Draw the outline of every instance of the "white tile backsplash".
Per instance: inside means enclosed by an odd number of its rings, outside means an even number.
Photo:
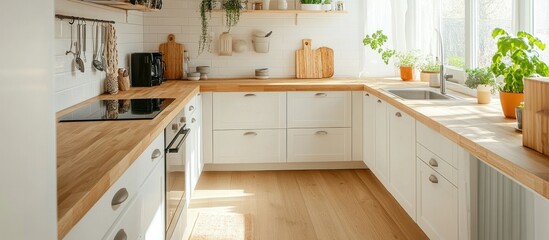
[[[268,67],[272,77],[290,77],[295,76],[295,50],[301,49],[301,40],[305,38],[313,38],[313,48],[327,46],[334,49],[335,57],[335,76],[358,76],[362,66],[360,62],[363,49],[362,42],[360,16],[361,3],[357,1],[346,1],[348,14],[301,14],[297,16],[293,14],[242,14],[238,25],[231,30],[232,38],[246,40],[249,49],[242,53],[233,53],[233,56],[217,56],[217,40],[219,35],[226,30],[223,24],[223,13],[216,12],[212,13],[212,18],[209,22],[214,39],[210,53],[205,52],[198,57],[198,44],[201,31],[201,22],[199,12],[199,4],[201,0],[164,0],[164,10],[157,12],[144,14],[144,32],[143,39],[145,51],[157,51],[160,44],[167,41],[167,35],[171,33],[176,34],[176,41],[184,44],[191,57],[191,71],[195,66],[208,65],[212,67],[210,77],[249,77],[253,76],[255,68]],[[251,41],[252,31],[260,30],[265,32],[272,31],[269,53],[254,53]],[[289,9],[295,9],[294,1],[288,1]],[[277,1],[271,1],[271,9],[276,9]]]
[[[93,51],[92,30],[93,23],[87,22],[87,43],[85,69],[84,74],[77,70],[74,65],[74,58],[72,54],[65,55],[65,53],[70,47],[70,38],[71,28],[67,20],[63,21],[56,19],[55,26],[54,72],[55,86],[55,111],[61,110],[88,99],[99,95],[104,92],[104,86],[105,73],[100,71],[95,70],[92,66]],[[56,0],[56,13],[67,15],[116,21],[115,25],[117,36],[117,41],[119,60],[119,67],[129,68],[129,54],[133,52],[139,52],[143,51],[143,13],[134,11],[123,11],[112,8],[98,7],[88,4],[82,4],[77,2],[66,0]],[[76,39],[76,24],[74,24],[74,40]]]

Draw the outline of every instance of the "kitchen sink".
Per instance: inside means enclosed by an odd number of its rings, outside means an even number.
[[[386,91],[403,99],[410,100],[453,100],[457,99],[456,97],[449,95],[444,95],[432,90],[428,89],[409,88],[407,89],[383,89]]]

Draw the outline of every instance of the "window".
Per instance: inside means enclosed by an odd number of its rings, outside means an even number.
[[[514,34],[516,32],[513,26],[514,0],[479,0],[478,43],[477,56],[476,63],[478,67],[486,67],[491,65],[491,59],[497,48],[495,40],[491,37],[493,29],[502,28],[508,32]]]
[[[441,21],[442,35],[444,44],[445,60],[445,64],[458,68],[465,68],[465,51],[466,47],[465,38],[465,0],[443,0],[441,10],[442,14]]]
[[[533,5],[534,5],[533,30],[533,34],[544,42],[544,43],[549,44],[549,1],[545,0],[534,0]],[[547,48],[541,53],[541,58],[544,62],[549,63],[549,49]]]

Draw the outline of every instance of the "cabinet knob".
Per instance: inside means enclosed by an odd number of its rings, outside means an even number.
[[[181,123],[185,123],[186,119],[185,117],[181,117],[179,121]]]
[[[162,153],[160,149],[155,149],[152,154],[151,158],[154,162],[154,160],[161,157],[162,155]]]
[[[111,202],[111,206],[114,207],[115,207],[123,203],[128,199],[129,195],[129,194],[126,188],[121,188],[114,196]]]
[[[173,124],[172,125],[172,130],[177,131],[179,128],[179,124],[175,123]]]
[[[117,233],[113,239],[114,240],[127,240],[127,234],[126,234],[124,229],[120,229]]]
[[[432,158],[429,160],[429,164],[433,167],[438,167],[438,163],[436,159]]]
[[[196,121],[196,119],[194,118],[192,118],[191,123],[195,123]]]
[[[430,175],[429,180],[431,182],[436,184],[437,182],[438,184],[438,178],[436,176],[432,175]]]
[[[325,97],[328,95],[325,93],[316,93],[315,96],[321,97]]]
[[[255,136],[259,135],[255,132],[248,132],[244,133],[244,136]]]
[[[201,93],[197,93],[197,96],[201,96]]]
[[[365,96],[370,96],[369,93],[366,93]]]
[[[189,108],[189,111],[193,111],[195,108],[195,107],[191,105]]]
[[[382,101],[378,99],[377,101],[378,103],[382,103]]]
[[[314,134],[317,135],[326,135],[329,133],[326,131],[318,131]]]
[[[255,94],[245,94],[244,97],[254,97],[257,95]]]
[[[396,112],[395,115],[397,117],[402,117],[402,114],[400,112]]]

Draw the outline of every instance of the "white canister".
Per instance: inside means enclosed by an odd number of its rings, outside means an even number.
[[[232,56],[232,37],[230,33],[228,32],[224,32],[220,35],[219,40],[219,55],[224,56]]]
[[[269,51],[270,38],[268,37],[266,37],[254,36],[252,41],[254,45],[254,50],[259,53],[268,53]]]
[[[278,0],[278,9],[282,10],[286,10],[288,8],[288,4],[287,0]]]
[[[269,10],[270,8],[269,9],[270,1],[271,0],[263,0],[263,10]]]
[[[322,4],[301,4],[301,10],[308,11],[321,11],[322,9]]]

